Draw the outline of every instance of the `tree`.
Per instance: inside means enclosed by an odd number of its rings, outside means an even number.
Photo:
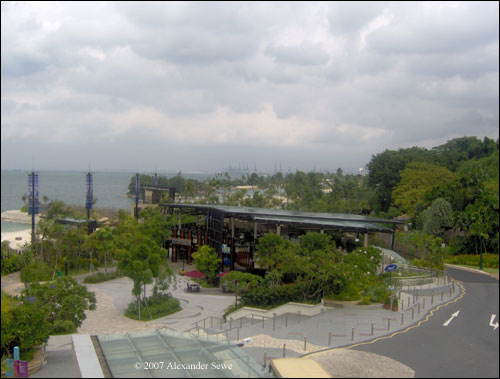
[[[372,201],[372,207],[376,213],[383,212],[387,212],[392,203],[392,192],[394,188],[399,182],[401,178],[400,173],[408,163],[417,161],[432,162],[436,160],[436,153],[420,147],[414,147],[407,149],[399,149],[398,151],[388,150],[374,156],[368,164],[369,171],[368,184],[374,191]]]
[[[439,198],[433,201],[431,205],[424,213],[423,230],[428,233],[437,236],[442,236],[445,228],[449,228],[453,226],[454,222],[453,216],[453,212],[450,204],[444,199]]]
[[[495,142],[487,137],[482,141],[476,137],[467,137],[456,138],[448,141],[444,144],[433,148],[438,154],[441,164],[453,171],[457,169],[461,162],[473,159],[478,159],[486,156],[492,153],[495,148]]]
[[[96,309],[96,301],[94,292],[89,292],[85,286],[79,284],[72,278],[65,277],[56,279],[55,283],[35,284],[31,286],[31,296],[36,296],[38,300],[36,306],[44,315],[45,319],[49,324],[52,333],[66,332],[76,330],[81,324],[86,317],[85,311],[90,310],[92,311]],[[29,294],[26,288],[22,293],[23,298]]]
[[[335,248],[335,244],[328,235],[310,232],[301,237],[300,246],[298,250],[298,254],[294,257],[294,270],[297,275],[297,283],[301,289],[305,299],[316,299],[320,297],[327,288],[333,284],[338,284],[339,278],[339,267],[337,263],[340,257],[339,253]]]
[[[446,168],[425,162],[412,162],[407,165],[405,169],[401,171],[401,179],[394,189],[392,193],[394,204],[400,208],[404,212],[413,217],[415,216],[415,207],[417,203],[424,203],[425,199],[425,193],[436,185],[444,185],[451,182],[455,179],[455,175]]]
[[[269,233],[260,238],[257,247],[256,245],[255,261],[260,267],[269,269],[270,271],[275,270],[280,270],[285,262],[287,261],[290,247],[290,242],[278,235]]]
[[[38,305],[30,304],[24,304],[14,305],[9,309],[4,309],[4,302],[8,301],[2,292],[1,334],[2,356],[11,356],[14,347],[19,346],[22,354],[27,352],[33,347],[41,344],[47,341],[51,332],[51,328],[47,319],[45,312],[41,311]]]
[[[144,293],[146,285],[155,282],[155,291],[157,291],[159,286],[165,288],[165,279],[171,274],[166,259],[166,250],[162,249],[153,238],[142,230],[136,220],[129,216],[124,218],[115,230],[114,239],[114,244],[115,248],[114,253],[118,261],[118,268],[122,270],[126,276],[130,278],[134,284],[132,293],[137,299],[139,319],[140,319],[140,310],[141,294],[144,286]]]
[[[218,258],[218,256],[214,249],[210,247],[205,245],[200,247],[198,251],[192,254],[193,259],[196,269],[204,274],[208,282],[215,284],[218,278],[218,275],[221,262],[221,258]]]

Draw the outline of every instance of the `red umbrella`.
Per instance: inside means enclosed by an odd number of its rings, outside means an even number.
[[[197,270],[191,270],[193,271],[186,272],[184,276],[185,276],[193,278],[201,278],[206,276],[201,272]]]
[[[223,272],[219,274],[220,279],[221,278],[227,274],[228,274],[232,271],[229,270],[224,272]]]

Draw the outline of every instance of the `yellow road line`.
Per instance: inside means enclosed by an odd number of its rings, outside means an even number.
[[[462,289],[462,294],[453,300],[446,303],[440,305],[430,311],[426,318],[420,321],[416,324],[410,326],[403,330],[397,331],[390,335],[383,336],[367,342],[361,342],[356,344],[343,347],[329,349],[304,355],[303,358],[308,358],[312,356],[321,354],[336,350],[350,349],[359,346],[371,344],[376,342],[382,340],[388,339],[400,334],[403,334],[411,330],[420,326],[425,322],[427,322],[434,312],[442,308],[458,301],[462,299],[466,292],[463,286],[460,281],[455,281]]]

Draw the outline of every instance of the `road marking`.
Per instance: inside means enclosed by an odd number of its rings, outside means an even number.
[[[490,319],[490,323],[489,325],[495,328],[493,329],[495,330],[499,327],[499,323],[497,321],[494,325],[493,322],[495,320],[496,316],[495,314],[492,314]]]
[[[467,292],[460,281],[454,280],[461,288],[461,294],[457,297],[450,301],[446,303],[438,305],[438,306],[430,311],[425,318],[417,323],[410,326],[403,330],[397,331],[389,335],[378,337],[366,342],[362,342],[347,346],[343,347],[331,348],[324,348],[326,349],[303,355],[301,358],[308,358],[312,356],[320,355],[332,351],[337,350],[352,349],[356,347],[361,346],[373,344],[379,341],[390,339],[398,335],[407,333],[409,331],[419,327],[424,323],[428,321],[438,310],[451,304],[457,302],[463,298]]]
[[[451,321],[455,318],[458,317],[460,311],[458,311],[453,314],[452,315],[443,325],[444,326],[448,326]]]

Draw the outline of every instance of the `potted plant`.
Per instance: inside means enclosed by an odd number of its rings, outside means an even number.
[[[392,310],[393,312],[397,312],[398,310],[398,298],[396,297],[394,297],[392,304]]]
[[[384,303],[383,308],[389,310],[391,309],[391,302],[390,297],[391,296],[387,295],[384,300]]]

